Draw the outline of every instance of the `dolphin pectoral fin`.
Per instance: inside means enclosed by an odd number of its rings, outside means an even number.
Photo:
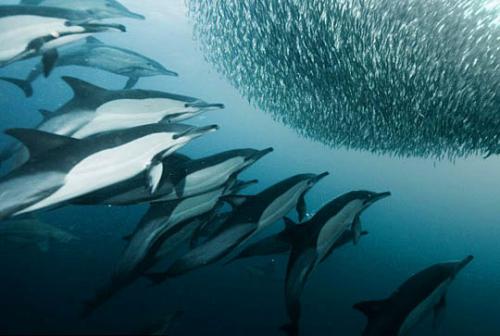
[[[42,116],[44,121],[49,119],[53,116],[52,115],[54,112],[48,110],[42,109],[37,110],[39,111]]]
[[[301,195],[298,201],[296,208],[298,216],[299,222],[302,222],[306,216],[307,210],[305,199],[305,193]]]
[[[42,60],[44,75],[46,77],[48,77],[54,68],[56,63],[59,56],[57,49],[51,49],[43,53]]]
[[[356,216],[352,224],[351,229],[353,236],[353,243],[354,245],[358,244],[359,241],[362,234],[362,226],[359,214],[358,216]]]
[[[146,171],[146,182],[148,191],[150,195],[152,195],[157,191],[163,172],[163,164],[162,162],[158,160],[159,161],[154,160],[149,166],[147,170]]]
[[[220,197],[220,200],[228,203],[231,207],[236,208],[240,206],[245,202],[252,196],[242,195],[227,195]]]
[[[383,300],[363,301],[353,305],[353,308],[363,313],[369,320],[374,318],[382,312],[388,301],[387,299]]]
[[[33,94],[33,89],[31,84],[29,81],[12,78],[6,77],[0,77],[0,80],[10,83],[16,86],[22,90],[26,97],[31,97]]]
[[[446,305],[446,295],[443,295],[438,303],[434,306],[433,311],[433,329],[438,329],[441,324],[444,318],[444,316]]]
[[[140,78],[134,77],[129,77],[129,78],[126,83],[124,87],[125,90],[128,90],[132,88],[138,83],[139,79]]]
[[[7,129],[5,132],[6,134],[15,138],[23,144],[28,150],[30,154],[30,158],[35,157],[40,154],[55,148],[71,143],[77,142],[78,140],[73,138],[54,134],[41,131],[34,129],[26,129],[17,128],[13,129]]]
[[[186,179],[182,178],[175,184],[175,191],[176,195],[178,198],[182,198],[184,196],[185,180]]]
[[[285,224],[285,230],[290,230],[297,225],[295,222],[288,217],[284,216],[286,217],[283,217],[283,220]]]
[[[104,44],[103,42],[93,36],[88,36],[85,40],[85,42],[89,44],[100,45]]]

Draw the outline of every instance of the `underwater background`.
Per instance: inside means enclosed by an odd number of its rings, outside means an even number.
[[[457,110],[425,105],[423,122],[404,117],[413,112],[412,108],[391,110],[402,115],[385,121],[372,116],[369,109],[350,121],[359,93],[341,98],[334,104],[327,100],[333,95],[327,91],[313,97],[312,90],[324,84],[297,75],[301,69],[294,69],[279,79],[267,62],[279,67],[294,64],[293,60],[271,59],[288,53],[262,52],[250,58],[252,29],[243,30],[242,19],[236,20],[237,29],[224,23],[217,8],[224,2],[169,0],[123,0],[122,4],[146,17],[145,21],[125,20],[128,33],[99,35],[102,41],[131,49],[152,58],[179,73],[179,77],[142,78],[137,87],[167,91],[224,103],[226,109],[206,113],[188,121],[194,124],[219,124],[221,130],[189,145],[180,151],[196,158],[235,148],[274,148],[274,152],[242,174],[243,179],[259,179],[245,193],[254,194],[285,177],[304,172],[319,173],[327,170],[332,174],[305,197],[311,214],[333,197],[352,190],[392,191],[392,196],[369,210],[363,217],[363,227],[369,232],[356,246],[349,244],[336,252],[312,273],[302,297],[301,335],[359,335],[367,319],[351,306],[362,300],[384,298],[412,274],[432,264],[473,254],[475,260],[457,276],[448,293],[446,314],[439,328],[433,330],[431,317],[418,325],[411,335],[500,335],[500,184],[499,48],[475,62],[486,77],[474,77],[485,96],[468,95],[467,87],[454,92],[459,100]],[[225,265],[219,263],[167,281],[159,286],[151,286],[147,279],[141,279],[122,291],[87,319],[80,319],[81,306],[109,276],[125,245],[122,237],[130,233],[144,213],[146,205],[121,207],[90,207],[72,206],[40,214],[40,218],[77,236],[79,240],[64,245],[54,244],[45,253],[34,247],[0,246],[0,333],[5,334],[114,334],[137,333],[148,329],[169,312],[183,311],[171,329],[171,335],[280,335],[279,327],[286,321],[283,284],[286,264],[286,256],[258,257]],[[32,127],[40,121],[39,109],[55,110],[71,97],[71,91],[59,76],[71,75],[110,89],[123,88],[124,78],[93,69],[57,68],[47,80],[43,78],[34,83],[34,96],[28,99],[15,87],[0,81],[0,125],[2,130],[14,127]],[[25,77],[37,59],[15,64],[0,71],[2,76]],[[475,106],[485,119],[463,128],[457,126]],[[386,92],[414,97],[413,92],[393,83]],[[442,83],[452,85],[457,79],[472,80],[456,74],[455,78],[449,75]],[[258,236],[280,231],[284,225],[277,223]],[[263,28],[257,13],[247,24]],[[491,26],[493,39],[499,45],[497,26]],[[377,106],[384,106],[383,97],[374,93],[369,100],[381,99]],[[409,98],[398,101],[405,107],[416,103]],[[425,76],[425,66],[431,66],[431,62],[417,69],[419,76]],[[363,139],[352,124],[367,131]],[[0,145],[6,145],[12,141],[2,134]],[[291,40],[289,47],[292,53],[299,47]],[[417,97],[423,105],[431,96]],[[351,128],[336,127],[343,122],[351,124]],[[293,18],[279,17],[275,20],[289,20],[293,26]],[[353,105],[343,106],[342,99],[350,101]],[[294,1],[270,1],[279,5]],[[208,5],[215,13],[201,10]],[[307,39],[308,35],[300,35],[297,40]],[[429,7],[440,1],[427,1]],[[339,80],[337,86],[350,85]],[[234,45],[233,55],[226,50]],[[421,136],[423,141],[410,141]]]

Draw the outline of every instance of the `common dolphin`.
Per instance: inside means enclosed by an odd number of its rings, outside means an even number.
[[[300,297],[309,276],[316,266],[335,248],[335,244],[346,230],[351,229],[354,234],[354,242],[357,242],[362,232],[360,218],[361,213],[377,201],[390,196],[390,192],[377,193],[368,191],[353,191],[340,196],[329,202],[325,205],[310,219],[301,224],[293,224],[291,220],[287,220],[292,247],[287,267],[285,283],[285,296],[287,312],[291,322],[281,328],[290,335],[298,335],[300,314]]]
[[[133,234],[126,238],[128,243],[112,274],[111,282],[98,291],[96,297],[92,300],[87,302],[82,316],[87,316],[119,291],[132,283],[140,277],[165,255],[173,247],[166,245],[173,243],[177,245],[183,242],[173,242],[170,238],[188,227],[201,224],[205,216],[211,217],[211,212],[217,205],[221,196],[231,192],[247,185],[246,183],[241,184],[234,180],[217,189],[204,194],[179,200],[156,203],[152,204],[142,218]]]
[[[67,9],[85,11],[87,12],[97,19],[103,19],[124,17],[129,18],[144,20],[144,16],[130,11],[116,0],[70,0],[72,1],[64,0],[21,0],[19,5],[34,6],[38,6],[62,8]]]
[[[131,178],[143,173],[152,193],[156,189],[162,173],[161,159],[183,146],[191,140],[209,132],[216,130],[217,126],[196,127],[180,124],[163,124],[159,123],[132,128],[98,135],[81,140],[30,129],[10,129],[5,132],[16,138],[26,146],[30,153],[30,161],[0,179],[0,219],[23,214],[56,206],[94,191]]]
[[[159,274],[168,277],[177,276],[206,265],[211,264],[223,258],[258,231],[266,228],[285,216],[292,209],[296,207],[300,218],[306,213],[304,195],[320,180],[329,174],[326,172],[321,174],[299,174],[286,179],[268,188],[256,195],[250,196],[232,195],[223,199],[233,204],[234,211],[229,217],[212,239],[193,249],[173,263],[167,271]]]
[[[73,77],[62,77],[73,91],[73,98],[55,112],[41,111],[44,118],[36,128],[41,131],[68,136],[79,139],[85,138],[95,134],[155,123],[162,121],[177,122],[184,120],[206,111],[224,108],[223,104],[213,104],[207,103],[200,99],[152,90],[108,90]],[[14,155],[19,149],[11,146],[4,149],[7,153],[1,157],[8,157]],[[17,164],[27,161],[26,153],[21,151],[16,158]]]
[[[54,64],[54,68],[68,66],[79,66],[98,69],[129,78],[124,88],[129,89],[133,87],[141,77],[161,76],[179,76],[176,72],[167,69],[158,62],[131,50],[105,44],[93,36],[88,36],[83,43],[73,43],[58,50],[59,56]],[[26,79],[24,80],[5,77],[0,77],[1,80],[7,81],[17,86],[29,97],[33,94],[32,83],[44,72],[42,64],[36,64]]]
[[[0,7],[0,67],[25,59],[41,55],[45,75],[49,75],[58,56],[57,48],[94,33],[115,30],[126,31],[125,26],[118,24],[92,22],[92,15],[84,11],[80,11],[49,7],[22,6],[6,5]]]
[[[60,229],[50,224],[41,221],[35,218],[27,218],[23,219],[2,221],[0,224],[0,245],[6,242],[10,242],[25,245],[32,245],[38,247],[42,252],[46,252],[49,248],[51,242],[64,243],[69,243],[73,241],[79,240],[79,238],[66,230]]]
[[[230,179],[244,170],[269,153],[273,151],[272,147],[261,150],[246,148],[230,150],[197,159],[179,159],[179,157],[168,157],[163,161],[164,173],[161,178],[156,192],[151,194],[145,186],[141,177],[136,178],[86,196],[82,199],[77,200],[77,204],[92,204],[125,205],[147,202],[159,202],[194,196],[218,188],[227,183]]]
[[[460,261],[453,261],[436,264],[425,269],[413,275],[400,286],[389,298],[382,300],[358,302],[353,307],[365,314],[368,319],[368,323],[362,335],[367,336],[390,336],[405,335],[420,321],[429,313],[433,310],[435,321],[440,312],[445,308],[447,291],[458,272],[473,260],[473,256],[469,255]]]

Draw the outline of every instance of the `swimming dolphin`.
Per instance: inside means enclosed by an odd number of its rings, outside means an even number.
[[[179,76],[176,72],[167,69],[159,63],[147,57],[128,49],[121,48],[105,44],[92,36],[88,36],[83,43],[74,43],[64,47],[58,51],[59,55],[53,67],[76,66],[80,66],[98,69],[129,78],[124,88],[129,90],[137,83],[140,78],[163,75],[166,76]],[[0,77],[1,80],[7,81],[17,86],[29,97],[33,94],[32,84],[44,71],[41,64],[36,64],[25,80],[4,77]]]
[[[74,94],[73,98],[55,112],[42,111],[44,119],[36,128],[39,130],[60,135],[70,136],[79,139],[85,138],[95,134],[155,123],[162,121],[177,122],[184,120],[206,111],[223,108],[224,104],[211,104],[195,98],[157,91],[149,90],[108,90],[73,77],[63,77],[64,81],[70,86]],[[11,157],[19,149],[11,146],[3,150],[8,152],[1,157]],[[27,158],[26,152],[20,152],[16,158],[17,164],[25,162]]]
[[[0,179],[0,219],[32,212],[60,205],[73,199],[144,173],[145,181],[154,193],[162,173],[161,159],[178,149],[193,139],[218,128],[214,125],[199,128],[180,124],[152,124],[99,135],[80,140],[29,129],[10,129],[5,132],[16,138],[26,146],[30,153],[30,161]]]
[[[300,297],[309,276],[316,266],[335,248],[335,244],[346,230],[351,229],[354,235],[354,242],[357,242],[362,232],[360,218],[361,213],[377,201],[390,196],[390,192],[377,193],[368,191],[353,191],[338,197],[323,206],[312,218],[301,224],[294,224],[288,219],[288,232],[292,246],[287,268],[285,283],[285,295],[287,312],[291,322],[281,328],[290,335],[298,335],[300,314]]]
[[[123,17],[144,20],[144,16],[132,12],[115,0],[70,0],[72,1],[64,0],[21,0],[19,5],[34,6],[38,6],[62,8],[67,9],[85,11],[92,15],[95,19],[102,19]]]
[[[204,194],[179,200],[155,203],[151,205],[146,213],[142,218],[135,231],[132,235],[126,237],[128,243],[113,272],[111,282],[98,291],[96,297],[92,300],[87,302],[82,316],[88,316],[97,308],[108,300],[120,290],[134,282],[166,255],[172,247],[166,245],[172,243],[179,245],[181,242],[168,239],[173,236],[181,237],[176,234],[190,226],[200,224],[204,216],[211,216],[211,212],[217,205],[221,196],[248,185],[247,183],[238,183],[235,179],[217,189]]]
[[[258,256],[266,256],[276,254],[283,254],[289,252],[291,248],[290,234],[287,229],[249,245],[245,248],[235,257],[227,263],[240,259]],[[355,233],[352,229],[347,229],[334,244],[329,254],[325,255],[321,261],[325,260],[333,251],[351,242],[354,242],[355,237]],[[361,236],[369,234],[367,231],[361,231]]]
[[[173,263],[166,272],[157,274],[170,277],[181,275],[195,269],[215,262],[221,259],[257,232],[271,225],[286,215],[292,208],[296,207],[301,219],[306,213],[304,197],[307,191],[311,189],[316,183],[329,174],[326,172],[321,174],[302,174],[293,176],[278,183],[253,196],[232,195],[222,198],[231,203],[235,209],[213,238],[193,249]]]
[[[390,336],[405,335],[420,321],[429,313],[433,310],[435,321],[440,312],[445,308],[447,289],[459,271],[474,259],[470,255],[460,261],[452,261],[433,265],[415,274],[407,280],[387,299],[375,301],[366,301],[357,303],[353,307],[365,314],[368,319],[368,323],[362,335],[367,336]]]
[[[176,156],[167,158],[163,161],[164,173],[161,178],[156,192],[151,194],[145,186],[141,177],[136,178],[86,196],[75,203],[82,204],[97,204],[120,205],[136,204],[146,202],[157,202],[189,197],[215,189],[227,183],[231,178],[240,173],[273,150],[271,147],[263,150],[245,148],[227,151],[206,157],[192,160],[184,158],[180,159]]]
[[[0,223],[0,243],[2,246],[4,242],[10,242],[25,245],[32,245],[38,247],[43,252],[48,251],[51,242],[64,243],[69,243],[73,241],[79,240],[79,238],[67,231],[58,228],[52,225],[43,222],[35,218],[24,218],[26,219],[4,221]]]
[[[87,36],[93,33],[115,30],[126,31],[125,26],[118,24],[92,22],[92,15],[84,11],[80,11],[48,7],[22,6],[5,5],[0,7],[0,67],[25,59],[41,55],[45,75],[49,74],[58,57],[57,48]]]

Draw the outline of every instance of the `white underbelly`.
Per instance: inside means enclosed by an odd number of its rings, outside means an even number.
[[[124,181],[137,175],[144,171],[154,156],[166,149],[173,144],[168,135],[164,133],[157,133],[139,139],[121,146],[101,151],[86,158],[80,162],[69,171],[65,178],[64,185],[57,191],[53,194],[19,213],[29,212],[52,206],[120,182]]]

